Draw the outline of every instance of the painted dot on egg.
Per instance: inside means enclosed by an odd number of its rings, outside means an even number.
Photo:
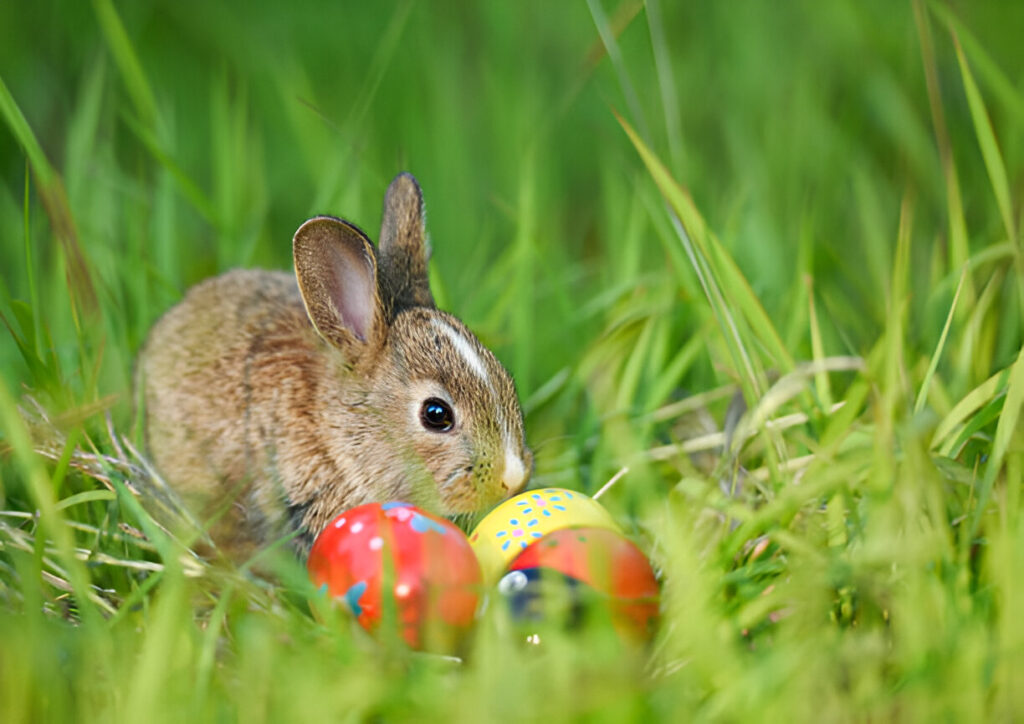
[[[380,536],[376,536],[371,538],[369,542],[369,548],[374,551],[379,550],[383,547],[384,540]]]
[[[401,583],[395,586],[395,594],[397,598],[406,598],[410,594],[411,590],[410,586],[405,583]]]
[[[343,517],[337,519],[334,523],[334,527],[338,529],[342,528],[346,523],[347,519]]]
[[[358,521],[352,525],[351,530],[352,534],[358,534],[363,530],[364,524],[360,521]]]

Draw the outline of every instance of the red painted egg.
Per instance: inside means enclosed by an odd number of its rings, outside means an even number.
[[[401,636],[411,647],[436,651],[452,651],[473,624],[480,599],[482,580],[479,564],[464,534],[450,522],[406,503],[366,503],[339,515],[319,535],[313,545],[307,563],[308,572],[314,584],[327,590],[331,596],[344,602],[362,626],[371,631],[378,631],[386,611],[393,611]]]
[[[620,632],[635,638],[646,639],[653,633],[659,610],[659,587],[649,561],[636,545],[618,532],[603,528],[569,528],[551,532],[522,551],[511,563],[502,584],[506,591],[514,592],[517,583],[509,578],[516,572],[535,575],[539,571],[554,571],[570,583],[579,582],[597,593],[608,605],[614,625]],[[530,575],[523,575],[519,583],[524,586],[531,580]]]

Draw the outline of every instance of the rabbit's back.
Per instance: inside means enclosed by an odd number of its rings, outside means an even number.
[[[264,484],[272,466],[267,442],[276,430],[294,428],[295,421],[281,419],[295,399],[313,399],[312,381],[323,362],[322,346],[306,315],[293,275],[261,270],[234,270],[196,285],[154,325],[140,358],[139,372],[145,410],[148,445],[157,467],[198,510],[210,513],[223,503],[233,505],[214,538],[229,539],[236,537],[229,529],[244,523],[244,530],[257,538],[281,516],[278,492]]]

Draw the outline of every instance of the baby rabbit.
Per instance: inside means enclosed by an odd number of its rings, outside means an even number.
[[[447,515],[480,511],[523,488],[532,467],[532,454],[525,444],[522,415],[512,379],[491,352],[456,318],[435,308],[429,285],[422,194],[414,177],[406,172],[393,179],[385,195],[379,250],[355,224],[322,215],[302,223],[293,238],[294,273],[238,269],[198,284],[155,324],[141,353],[138,368],[148,447],[158,470],[204,520],[212,520],[211,537],[228,556],[239,558],[292,531],[300,531],[295,548],[304,553],[322,528],[340,511],[370,501],[404,500]]]

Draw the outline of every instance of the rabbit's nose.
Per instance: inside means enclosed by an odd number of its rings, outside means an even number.
[[[502,480],[506,495],[511,495],[521,490],[525,483],[526,479],[526,471],[522,460],[519,455],[515,453],[510,449],[506,449],[503,475]]]

